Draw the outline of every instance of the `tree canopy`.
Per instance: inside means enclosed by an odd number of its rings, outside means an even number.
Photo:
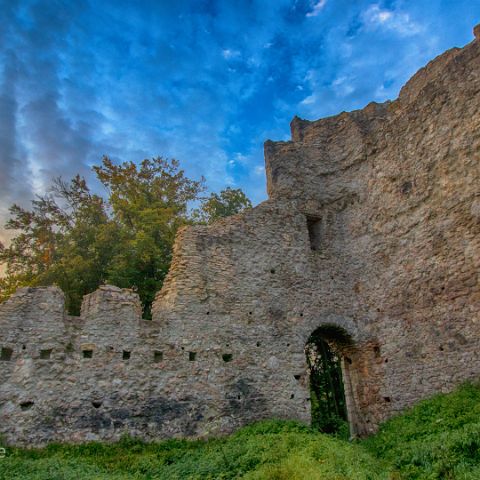
[[[133,162],[115,164],[107,157],[103,157],[101,165],[93,167],[97,177],[107,192],[106,198],[92,192],[86,181],[78,175],[68,181],[56,177],[46,194],[33,200],[29,210],[14,204],[10,208],[10,218],[5,226],[16,233],[9,246],[0,245],[0,264],[6,264],[6,276],[0,279],[0,302],[21,286],[57,285],[65,292],[67,310],[73,314],[79,314],[82,297],[106,282],[124,288],[136,288],[144,306],[144,317],[150,318],[150,307],[156,293],[161,287],[170,265],[175,234],[180,226],[199,222],[198,217],[207,219],[227,215],[229,210],[203,210],[205,202],[194,216],[189,213],[189,204],[198,200],[205,187],[204,179],[197,181],[189,179],[176,161],[159,157],[145,160],[138,165]]]
[[[209,224],[221,218],[233,215],[241,212],[244,210],[252,207],[252,203],[247,197],[241,189],[234,189],[227,187],[218,194],[213,192],[209,197],[202,199],[200,208],[194,212],[194,218],[200,222]]]

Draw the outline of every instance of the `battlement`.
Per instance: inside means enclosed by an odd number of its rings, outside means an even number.
[[[171,269],[153,305],[153,321],[142,320],[139,297],[130,290],[105,285],[83,299],[80,318],[66,315],[62,291],[55,287],[23,288],[0,306],[0,416],[0,433],[11,443],[32,446],[53,441],[113,440],[127,432],[148,439],[225,433],[255,420],[276,417],[310,422],[310,387],[304,347],[313,332],[322,332],[342,357],[342,371],[351,432],[362,435],[375,431],[379,423],[413,402],[480,376],[480,221],[480,112],[480,43],[477,39],[462,49],[453,49],[431,62],[408,82],[396,101],[369,105],[365,109],[311,122],[294,118],[291,142],[265,142],[265,153],[269,199],[253,209],[210,226],[181,229],[177,235]]]

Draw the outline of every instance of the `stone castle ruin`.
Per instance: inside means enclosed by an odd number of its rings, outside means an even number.
[[[182,229],[177,236],[170,273],[153,306],[153,321],[142,320],[139,297],[132,291],[105,285],[84,298],[80,318],[66,315],[62,291],[55,287],[23,288],[0,306],[0,433],[8,442],[20,445],[41,445],[51,441],[115,440],[127,432],[147,439],[218,434],[266,417],[310,421],[311,403],[305,345],[314,333],[340,352],[348,418],[353,434],[364,435],[374,431],[380,422],[419,400],[480,376],[480,30],[476,29],[477,39],[461,49],[451,49],[420,70],[401,90],[398,100],[311,122],[295,118],[292,122],[292,141],[265,143],[265,154],[269,199],[253,209],[210,225]]]

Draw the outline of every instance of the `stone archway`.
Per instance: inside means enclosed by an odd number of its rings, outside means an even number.
[[[312,426],[327,433],[333,433],[345,429],[347,425],[351,436],[355,436],[359,433],[358,416],[354,394],[353,377],[351,369],[352,362],[351,358],[355,351],[355,344],[353,338],[344,328],[334,324],[323,324],[312,332],[305,345],[305,351],[308,369],[311,404]]]

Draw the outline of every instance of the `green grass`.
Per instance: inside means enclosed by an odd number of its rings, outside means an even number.
[[[375,480],[424,479],[480,479],[480,387],[467,384],[448,395],[440,395],[419,404],[412,409],[382,425],[378,434],[362,441],[349,442],[341,438],[318,433],[296,422],[266,421],[243,428],[231,436],[205,441],[172,440],[155,443],[145,443],[128,438],[114,444],[106,444],[95,442],[79,445],[52,444],[45,448],[28,450],[7,448],[7,457],[0,460],[0,479],[19,480],[85,480],[156,479],[260,479],[264,480],[329,479]]]
[[[480,479],[480,386],[466,384],[449,395],[439,395],[429,400],[420,403],[400,416],[394,418],[382,425],[378,434],[362,442],[362,445],[378,458],[388,462],[392,469],[402,473],[401,479]]]

